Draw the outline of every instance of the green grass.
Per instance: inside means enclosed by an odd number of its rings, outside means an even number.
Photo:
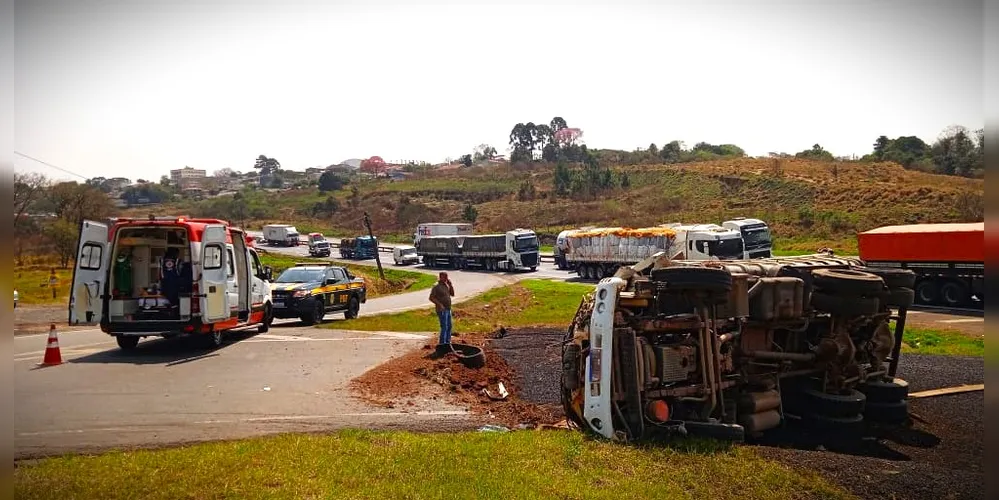
[[[52,266],[38,265],[31,265],[23,267],[15,267],[13,274],[13,288],[18,291],[18,299],[19,305],[26,304],[42,305],[47,304],[66,304],[69,300],[69,294],[72,284],[72,268],[62,269],[56,267],[56,273],[59,283],[56,289],[56,298],[52,297],[52,289],[49,285],[50,271]]]
[[[488,331],[500,325],[508,327],[541,326],[566,326],[574,315],[584,294],[593,290],[593,286],[545,280],[525,280],[516,284],[493,289],[473,299],[453,306],[453,324],[455,333],[464,333]],[[438,320],[433,308],[384,315],[366,316],[353,320],[337,323],[335,328],[342,329],[372,331],[434,331],[438,329]]]
[[[958,331],[929,329],[907,326],[904,333],[902,353],[985,357],[984,336],[973,336]],[[895,326],[893,322],[892,331],[894,332]]]
[[[550,254],[553,253],[554,249],[554,245],[540,245],[540,252],[542,253],[546,253]]]
[[[436,277],[432,274],[401,270],[392,268],[383,268],[386,281],[380,281],[376,266],[347,264],[344,266],[355,275],[364,278],[368,284],[368,298],[398,293],[411,292],[431,288],[436,281]],[[290,256],[272,253],[262,253],[260,257],[262,265],[271,267],[275,278],[284,270],[300,262],[319,263],[330,262],[330,259],[319,259]]]
[[[816,474],[759,457],[750,447],[726,447],[712,442],[692,443],[685,448],[627,446],[589,439],[580,433],[564,431],[489,433],[424,434],[346,430],[327,435],[286,435],[155,450],[114,452],[93,456],[65,456],[17,466],[14,472],[14,497],[25,499],[72,498],[165,498],[290,498],[472,498],[495,499],[522,498],[681,498],[685,499],[814,498],[851,498],[849,494]]]

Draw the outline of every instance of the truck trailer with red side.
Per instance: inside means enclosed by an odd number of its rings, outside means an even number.
[[[984,222],[971,223],[923,224],[887,226],[860,233],[858,237],[859,257],[871,267],[910,269],[916,273],[915,300],[917,304],[946,306],[950,307],[983,306],[984,302],[985,253]]]

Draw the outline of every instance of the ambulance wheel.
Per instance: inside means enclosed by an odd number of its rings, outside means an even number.
[[[270,304],[265,305],[264,315],[262,323],[258,327],[258,333],[265,333],[269,331],[270,326],[273,321],[273,313],[272,308]]]
[[[223,336],[223,330],[213,330],[212,332],[204,336],[204,341],[209,348],[217,348],[222,346]]]
[[[136,348],[138,343],[139,343],[140,337],[136,336],[129,336],[117,335],[116,339],[118,346],[123,350],[131,350]]]
[[[359,309],[359,302],[357,296],[352,296],[348,303],[348,307],[344,314],[345,319],[354,319],[358,317]]]

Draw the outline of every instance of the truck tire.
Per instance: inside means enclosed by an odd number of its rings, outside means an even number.
[[[869,402],[864,412],[864,418],[869,421],[874,422],[895,424],[904,422],[909,419],[908,412],[908,403],[904,400],[899,401],[872,403]]]
[[[884,301],[886,305],[906,308],[910,306],[914,303],[915,295],[915,291],[909,288],[895,288],[890,290]]]
[[[358,298],[355,296],[351,296],[348,302],[348,306],[344,313],[345,319],[356,319],[358,316],[360,304]]]
[[[325,311],[324,306],[320,299],[317,298],[313,310],[305,314],[300,318],[305,325],[310,326],[320,323],[325,315]]]
[[[858,386],[857,389],[866,395],[867,399],[869,405],[873,403],[888,403],[901,401],[907,398],[909,390],[909,385],[907,381],[899,378],[876,378]]]
[[[882,292],[885,287],[884,281],[881,277],[865,272],[847,269],[819,269],[812,272],[813,286],[822,291],[860,296],[867,295],[876,295]]]
[[[915,287],[916,302],[920,304],[931,305],[936,303],[940,295],[938,285],[934,279],[926,279],[919,282]]]
[[[203,336],[203,340],[206,344],[208,348],[212,348],[212,349],[221,347],[223,343],[224,331],[217,329],[208,334]]]
[[[265,304],[264,314],[262,323],[258,327],[257,331],[262,334],[268,332],[271,324],[273,320],[273,313],[271,304],[267,303],[269,304]]]
[[[900,288],[914,288],[916,277],[915,273],[907,269],[884,268],[866,267],[858,267],[854,269],[881,277],[889,289]]]
[[[859,414],[846,417],[832,417],[824,415],[814,414],[807,414],[802,416],[802,422],[807,426],[813,429],[821,431],[825,434],[830,433],[854,435],[859,434],[863,431],[864,425],[864,416]]]
[[[969,301],[970,295],[967,287],[963,284],[956,281],[948,281],[940,288],[939,299],[942,304],[948,307],[960,307],[965,305]]]
[[[862,413],[866,403],[866,395],[856,390],[850,390],[841,394],[832,394],[813,389],[803,389],[799,394],[802,407],[808,409],[810,413],[830,417],[851,417]]]
[[[880,308],[880,300],[876,297],[864,297],[831,295],[821,292],[813,292],[811,296],[811,304],[813,308],[835,315],[846,316],[862,316],[876,314]]]
[[[697,267],[669,267],[651,271],[651,277],[653,281],[665,282],[668,289],[681,290],[698,290],[718,294],[726,294],[731,290],[732,282],[730,272],[720,269]]]
[[[115,338],[120,349],[127,351],[135,349],[139,343],[140,337],[136,336],[127,336],[119,335]]]

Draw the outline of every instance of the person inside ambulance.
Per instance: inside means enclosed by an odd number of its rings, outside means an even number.
[[[190,264],[181,259],[177,248],[171,247],[167,251],[162,261],[161,270],[161,276],[159,285],[160,291],[169,302],[174,307],[179,305],[179,297],[181,293],[190,293],[192,286],[192,272]]]

